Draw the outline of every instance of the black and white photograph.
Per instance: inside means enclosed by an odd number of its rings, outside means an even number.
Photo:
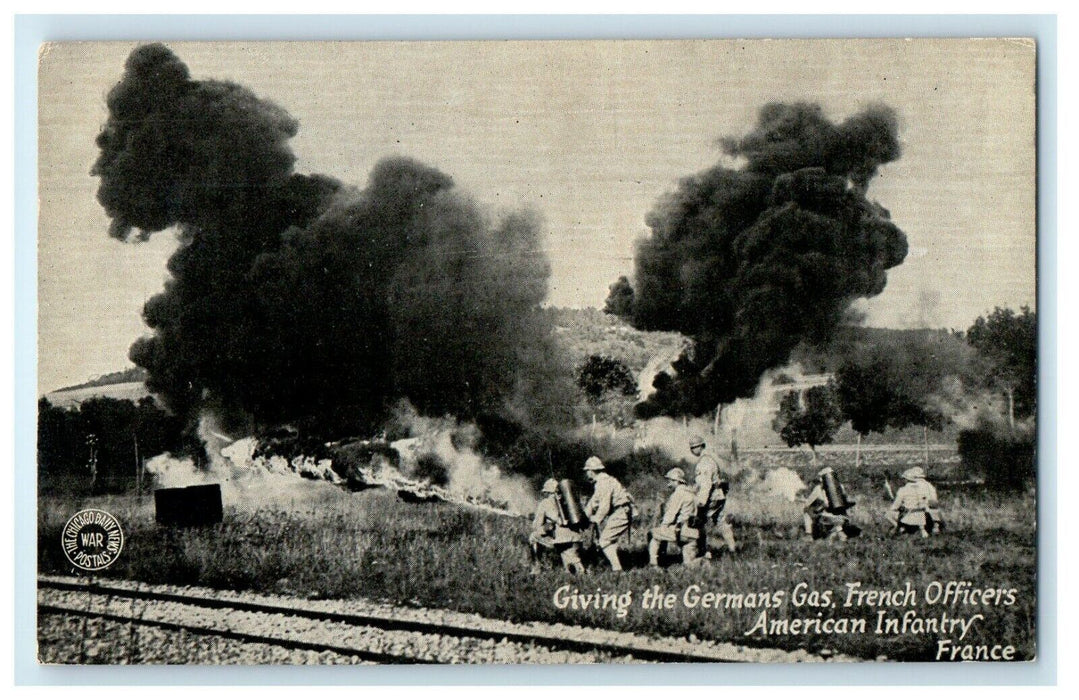
[[[1032,662],[1038,658],[1037,42],[1032,36],[954,38],[416,41],[55,41],[38,50],[36,646],[39,665],[229,665]]]

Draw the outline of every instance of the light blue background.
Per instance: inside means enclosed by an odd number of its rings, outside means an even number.
[[[15,407],[15,679],[17,684],[160,685],[221,684],[598,684],[939,685],[1055,684],[1057,664],[1057,474],[1056,470],[1057,400],[1056,257],[1057,29],[1055,16],[914,16],[892,15],[864,16],[390,16],[26,16],[15,17]],[[1038,312],[1040,327],[1039,382],[1038,661],[1018,664],[942,664],[606,666],[361,667],[102,667],[49,667],[36,665],[35,583],[36,565],[36,262],[36,57],[40,42],[68,40],[565,39],[621,39],[905,37],[1035,36],[1038,43]]]

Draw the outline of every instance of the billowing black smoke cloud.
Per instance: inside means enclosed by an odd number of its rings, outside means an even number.
[[[740,169],[719,166],[682,180],[677,191],[665,197],[646,219],[653,234],[638,244],[632,322],[641,329],[679,331],[693,337],[695,347],[676,362],[677,377],[659,376],[652,400],[639,406],[640,414],[699,414],[740,397],[751,396],[763,371],[785,363],[799,341],[822,342],[843,321],[854,298],[878,295],[886,285],[886,271],[904,261],[907,250],[906,236],[891,222],[887,211],[864,195],[879,166],[899,157],[896,119],[890,108],[874,106],[837,125],[827,120],[817,104],[768,104],[760,112],[757,127],[745,137],[721,141],[726,154],[745,159]]]
[[[148,386],[178,412],[192,416],[209,407],[228,429],[255,430],[287,422],[317,426],[324,431],[371,430],[394,401],[406,397],[422,412],[470,417],[516,410],[518,415],[545,402],[528,399],[528,379],[549,374],[550,329],[538,307],[546,295],[549,266],[538,250],[539,226],[534,216],[519,213],[491,222],[479,207],[456,190],[450,176],[406,158],[387,159],[376,165],[364,190],[349,189],[329,177],[295,175],[289,141],[299,124],[281,108],[232,83],[191,79],[186,66],[164,46],[148,44],[131,53],[123,80],[108,94],[109,119],[97,140],[102,152],[92,172],[102,178],[98,198],[112,219],[110,234],[124,240],[177,226],[182,244],[168,264],[173,279],[144,308],[144,318],[155,333],[134,343],[130,358],[149,371]]]

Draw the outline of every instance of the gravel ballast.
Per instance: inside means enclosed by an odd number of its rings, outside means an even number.
[[[257,665],[268,664],[298,665],[371,664],[356,656],[350,657],[332,652],[320,652],[290,649],[275,645],[241,642],[214,635],[172,631],[154,627],[70,615],[42,614],[39,618],[38,653],[39,662],[47,664],[95,664],[118,665],[147,664],[199,664],[214,665],[237,664]]]
[[[135,600],[122,595],[48,588],[48,582],[61,585],[85,585],[85,579],[42,575],[38,595],[39,605],[136,619],[151,622],[179,624],[207,630],[278,639],[290,643],[332,648],[343,659],[349,659],[351,649],[381,656],[381,662],[462,663],[583,663],[638,662],[632,655],[601,650],[581,650],[581,643],[689,654],[696,660],[771,663],[825,661],[821,656],[804,651],[787,651],[755,648],[695,639],[655,638],[642,635],[567,625],[539,623],[512,623],[449,610],[401,607],[367,600],[312,600],[285,596],[243,593],[197,587],[149,585],[129,581],[102,580],[101,585],[143,595],[170,594],[211,599],[219,605],[231,603],[289,608],[294,614],[260,612],[222,607],[210,608],[173,601]],[[483,632],[475,638],[458,633],[441,634],[379,627],[379,619],[390,625],[398,621],[443,625]],[[302,611],[363,616],[374,622],[361,625],[339,621],[312,619],[295,614]],[[227,660],[189,663],[351,663],[347,660],[294,661],[286,654],[281,661]],[[53,632],[47,626],[68,629],[52,620],[66,615],[39,615],[39,635],[43,641]],[[559,649],[559,640],[570,640],[578,645],[575,650]],[[540,643],[519,641],[521,635],[540,636]],[[307,658],[314,652],[284,649]],[[98,619],[101,631],[115,629]],[[855,660],[836,655],[827,661]],[[167,661],[141,661],[145,663],[171,663]],[[119,622],[125,630],[132,625]]]

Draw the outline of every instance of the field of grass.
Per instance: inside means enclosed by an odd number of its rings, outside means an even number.
[[[552,565],[533,575],[526,546],[527,520],[502,517],[445,504],[407,504],[382,489],[350,494],[325,484],[297,482],[296,497],[249,509],[228,508],[224,524],[205,529],[171,530],[154,526],[151,497],[103,497],[78,501],[43,498],[39,505],[39,567],[42,572],[58,573],[70,571],[59,546],[62,523],[79,507],[100,506],[121,518],[127,538],[123,555],[107,575],[157,583],[187,584],[333,598],[366,597],[400,604],[447,608],[515,621],[534,620],[731,641],[745,645],[834,651],[864,658],[931,660],[940,635],[874,634],[878,609],[843,606],[847,583],[860,582],[863,588],[897,589],[909,582],[919,594],[913,609],[921,617],[981,615],[963,643],[1015,645],[1018,659],[1035,655],[1035,501],[1033,495],[997,496],[970,485],[940,488],[948,531],[928,540],[889,537],[884,526],[883,473],[898,473],[912,456],[899,453],[876,459],[853,476],[853,455],[832,455],[830,459],[851,461],[841,467],[848,490],[858,503],[854,519],[866,529],[862,537],[846,542],[808,542],[800,539],[801,505],[749,497],[748,484],[736,481],[730,509],[741,550],[696,570],[675,565],[661,571],[646,569],[645,528],[654,516],[663,482],[659,475],[638,477],[630,486],[642,509],[625,556],[630,570],[620,576],[609,571],[589,552],[592,569],[573,579]],[[787,591],[782,606],[765,611],[775,619],[863,617],[869,626],[866,634],[748,635],[762,608],[691,609],[681,604],[683,591],[695,584],[705,591],[734,594]],[[969,581],[976,587],[1016,589],[1012,606],[927,605],[921,594],[931,582]],[[556,589],[567,584],[583,593],[632,591],[634,604],[620,617],[611,609],[562,610],[552,602]],[[838,607],[822,609],[794,606],[790,592],[803,582],[808,590],[832,591]],[[641,594],[656,585],[681,601],[669,610],[642,609]],[[776,454],[809,482],[813,473],[809,464]],[[935,465],[930,473],[946,477],[947,465]],[[757,468],[766,468],[771,457],[755,456]],[[895,618],[907,608],[879,608]]]

